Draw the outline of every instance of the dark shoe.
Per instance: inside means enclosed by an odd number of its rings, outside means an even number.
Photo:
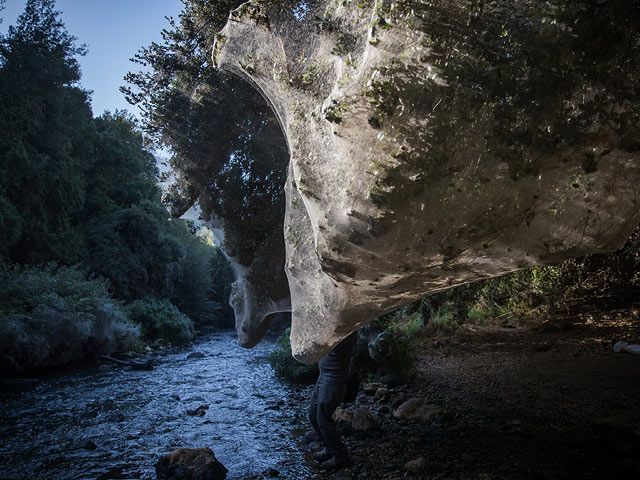
[[[347,466],[351,463],[349,457],[343,456],[345,457],[335,457],[335,456],[323,462],[318,466],[323,470],[334,470],[342,468]]]
[[[325,449],[322,450],[318,452],[313,455],[313,460],[319,463],[325,462],[333,457],[333,454],[325,448]]]

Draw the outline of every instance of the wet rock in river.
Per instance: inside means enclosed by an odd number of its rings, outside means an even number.
[[[209,448],[200,448],[194,449],[180,448],[167,455],[162,456],[156,465],[156,474],[158,480],[225,480],[228,469],[217,460],[213,451]]]
[[[263,476],[267,478],[277,478],[280,476],[280,472],[277,469],[273,468],[269,468],[262,472]]]
[[[93,441],[89,440],[88,440],[84,442],[83,443],[81,447],[83,449],[92,451],[97,449],[98,447]]]
[[[191,410],[192,409],[187,409],[187,414],[191,416],[204,416],[206,412],[206,411],[209,407],[209,405],[203,404],[205,405],[201,405],[195,409]]]
[[[81,439],[71,443],[68,448],[71,450],[85,450],[92,451],[97,449],[99,447],[91,440],[85,439]]]
[[[202,352],[194,351],[195,352],[191,352],[187,357],[187,359],[195,359],[204,358],[205,356]]]

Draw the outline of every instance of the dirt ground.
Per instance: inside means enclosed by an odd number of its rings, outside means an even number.
[[[352,430],[348,424],[342,426],[353,460],[352,466],[337,473],[318,472],[318,479],[555,479],[640,478],[640,355],[612,352],[613,340],[640,343],[640,316],[636,308],[612,311],[575,312],[520,328],[488,327],[460,327],[455,335],[428,345],[418,360],[416,374],[408,385],[392,388],[384,395],[360,395],[354,407],[367,409],[376,415],[381,429],[366,433]],[[443,408],[443,413],[430,422],[398,420],[393,417],[394,410],[405,399],[419,397]],[[412,468],[405,464],[421,457],[425,459]]]

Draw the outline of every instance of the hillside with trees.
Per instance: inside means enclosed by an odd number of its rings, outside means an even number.
[[[229,309],[226,305],[232,276],[220,251],[195,234],[196,227],[186,220],[172,219],[162,205],[156,160],[133,116],[120,110],[93,118],[89,92],[80,88],[80,72],[77,57],[86,53],[66,29],[51,0],[32,0],[15,23],[0,40],[0,310],[1,364],[5,374],[45,366],[59,365],[100,353],[139,348],[146,342],[160,340],[177,345],[194,339],[194,325],[229,325]]]

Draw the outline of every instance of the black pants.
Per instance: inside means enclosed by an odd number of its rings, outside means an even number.
[[[332,453],[335,457],[341,458],[348,457],[348,451],[341,439],[337,431],[335,423],[332,416],[344,396],[347,385],[347,378],[342,376],[338,377],[324,376],[321,373],[313,391],[309,413],[310,420],[313,427],[322,440],[328,451]]]

